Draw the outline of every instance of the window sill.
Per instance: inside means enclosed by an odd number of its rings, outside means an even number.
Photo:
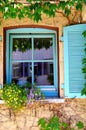
[[[43,101],[43,102],[56,103],[64,103],[65,99],[63,98],[47,98],[41,101]]]
[[[65,99],[63,98],[47,98],[43,100],[37,100],[40,101],[44,102],[47,103],[45,102],[50,103],[64,103]],[[5,101],[4,100],[0,100],[0,104],[5,104]]]

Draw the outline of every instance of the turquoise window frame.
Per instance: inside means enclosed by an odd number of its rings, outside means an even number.
[[[55,88],[56,92],[55,96],[58,96],[58,68],[57,70],[58,66],[57,53],[57,32],[53,30],[47,29],[37,28],[33,29],[35,28],[18,28],[20,29],[16,28],[18,29],[11,29],[6,31],[6,83],[11,83],[12,81],[11,82],[12,78],[11,80],[12,74],[12,62],[16,62],[17,61],[12,61],[12,44],[11,44],[13,41],[12,42],[13,38],[17,38],[17,37],[21,38],[23,35],[23,38],[28,38],[28,35],[27,34],[31,33],[31,36],[29,34],[29,38],[31,37],[32,39],[32,48],[34,47],[33,44],[34,40],[33,42],[33,39],[38,37],[39,38],[48,38],[48,37],[53,39],[53,57],[54,59],[50,61],[46,60],[44,61],[43,59],[43,62],[53,62],[54,66],[54,86],[52,85],[49,87]],[[36,60],[36,62],[40,62],[41,61],[42,63],[42,60]],[[44,86],[40,86],[42,90],[43,88],[44,90]],[[32,61],[32,67],[34,62],[32,59],[31,63]],[[47,93],[45,94],[48,96],[53,95],[51,94],[47,95]],[[24,59],[24,62],[30,62],[30,59],[29,61],[25,61]],[[32,73],[35,73],[33,72],[34,70],[32,69]],[[32,82],[34,78],[34,74],[33,77]],[[19,62],[23,61],[22,60],[20,61]],[[50,86],[45,86],[48,87]],[[35,36],[34,34],[35,32]],[[40,34],[42,35],[39,35]],[[33,58],[33,55],[32,56]]]

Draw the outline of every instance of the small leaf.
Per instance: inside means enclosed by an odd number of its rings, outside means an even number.
[[[86,95],[86,84],[85,82],[84,87],[81,91],[81,95]]]
[[[80,121],[75,125],[79,128],[77,129],[81,129],[84,128],[84,124]]]
[[[84,0],[84,4],[86,5],[86,0]]]
[[[86,64],[82,69],[82,73],[86,73]]]
[[[71,14],[70,9],[66,8],[65,11],[66,16],[69,16],[70,12]]]
[[[62,9],[63,11],[65,9],[66,3],[65,1],[60,1],[58,5],[57,6],[58,9]]]
[[[41,118],[38,122],[38,126],[39,125],[42,127],[46,125],[46,119],[45,118]]]
[[[84,52],[86,53],[86,48],[84,48]]]
[[[77,2],[76,7],[76,9],[82,11],[82,3],[81,2]]]
[[[83,58],[82,60],[82,64],[86,63],[86,58]]]
[[[63,122],[61,123],[63,124],[61,124],[63,128],[68,128],[69,126],[67,123]]]
[[[82,34],[85,38],[86,36],[86,29]]]

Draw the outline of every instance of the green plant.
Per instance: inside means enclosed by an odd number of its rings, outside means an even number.
[[[8,106],[15,111],[20,109],[24,106],[27,101],[27,97],[25,89],[23,89],[16,84],[14,83],[10,84],[5,84],[3,89],[3,93],[2,94],[3,98]]]
[[[0,101],[2,98],[3,89],[0,89]]]
[[[76,123],[76,125],[78,128],[79,129],[83,129],[84,128],[84,124],[80,121]]]
[[[38,125],[40,125],[40,130],[68,130],[69,126],[67,123],[61,122],[60,121],[58,117],[56,116],[51,117],[48,121],[48,119],[42,118],[38,121]]]
[[[17,78],[13,78],[12,81],[13,82],[16,84],[18,83],[18,79]]]
[[[40,88],[37,88],[36,85],[32,85],[31,83],[27,82],[25,86],[24,85],[25,88],[28,100],[29,103],[34,102],[32,101],[44,99],[44,95],[41,91]]]
[[[49,119],[43,118],[39,119],[38,124],[40,126],[40,130],[74,130],[74,128],[71,128],[69,124],[65,122],[61,122],[59,118],[56,116],[54,116]],[[78,129],[83,129],[84,127],[83,123],[79,121],[78,123],[77,121],[76,127],[77,125]]]
[[[84,82],[84,87],[81,92],[81,95],[86,95],[86,42],[84,45],[84,50],[85,56],[82,60],[83,67],[82,68],[82,73],[84,74],[85,84]],[[86,29],[82,34],[84,37],[85,39],[86,37]]]
[[[18,1],[17,3],[17,0],[0,0],[0,11],[3,15],[3,18],[6,19],[10,18],[14,18],[19,17],[17,18],[21,19],[25,17],[29,17],[28,18],[32,19],[37,22],[41,20],[42,20],[42,13],[46,14],[47,16],[54,17],[56,12],[60,13],[67,16],[67,17],[71,14],[71,10],[75,8],[77,10],[83,11],[82,10],[84,3],[86,6],[86,0],[59,0],[53,1],[53,3],[49,1],[51,0],[25,0],[27,1],[23,2],[27,4],[22,4],[23,1],[21,2]]]

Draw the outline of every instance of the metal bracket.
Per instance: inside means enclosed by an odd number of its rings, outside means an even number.
[[[2,36],[0,36],[0,41],[2,41]]]
[[[64,89],[64,84],[65,83],[61,84],[61,88]]]
[[[62,35],[60,38],[61,41],[64,41],[64,37]]]

